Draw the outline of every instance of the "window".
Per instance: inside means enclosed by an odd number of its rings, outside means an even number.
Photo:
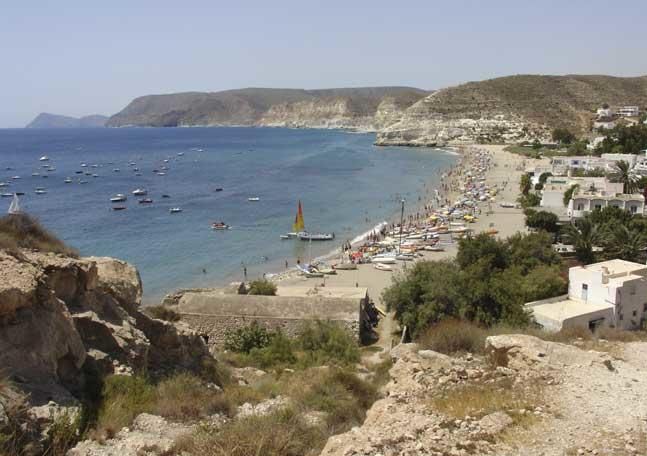
[[[619,315],[619,321],[622,321],[623,319],[623,315],[621,312]]]
[[[600,210],[601,210],[602,206],[601,204],[596,204],[595,207],[595,209]]]
[[[577,210],[580,211],[584,210],[584,205],[582,203],[578,203],[577,206]]]
[[[581,297],[581,299],[586,301],[587,300],[588,292],[588,284],[582,284]]]
[[[635,309],[632,313],[632,316],[635,317],[637,316],[637,312]]]
[[[631,207],[630,205],[630,210],[632,214],[638,213],[637,212],[637,207],[632,205]]]
[[[643,309],[644,312],[647,312],[647,303],[645,303]]]

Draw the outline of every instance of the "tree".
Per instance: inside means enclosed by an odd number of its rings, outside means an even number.
[[[526,224],[529,228],[533,228],[539,230],[543,230],[550,233],[555,233],[559,231],[559,228],[557,224],[558,220],[557,215],[551,212],[543,211],[530,211],[526,216]]]
[[[541,142],[537,139],[535,139],[532,143],[532,147],[534,150],[538,150],[541,149],[542,146]]]
[[[614,181],[619,182],[623,184],[623,193],[628,194],[634,193],[637,189],[637,184],[638,178],[631,171],[631,165],[627,161],[621,160],[616,163],[616,172],[614,176]]]
[[[576,139],[574,134],[569,131],[568,129],[564,128],[555,128],[552,133],[552,139],[560,144],[570,144]]]
[[[566,227],[565,233],[569,238],[575,249],[576,258],[584,264],[589,264],[595,262],[595,255],[594,248],[604,243],[604,237],[598,225],[594,224],[589,218],[585,217]]]
[[[541,202],[541,197],[536,193],[529,193],[518,198],[518,201],[524,209],[530,208],[538,206]]]
[[[605,244],[605,254],[610,258],[619,258],[624,260],[636,262],[639,261],[643,262],[644,258],[644,251],[647,246],[647,237],[645,233],[637,229],[630,229],[624,225],[617,225],[611,232]]]
[[[524,173],[521,177],[519,186],[520,190],[523,195],[527,195],[531,188],[532,184],[530,175],[526,173]]]
[[[576,194],[579,189],[579,185],[578,184],[574,184],[568,189],[564,192],[563,201],[564,206],[568,206],[568,205],[574,194]]]

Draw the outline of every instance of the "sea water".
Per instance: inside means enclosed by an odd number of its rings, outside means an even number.
[[[403,198],[408,209],[414,208],[437,186],[442,172],[455,163],[457,155],[442,149],[373,147],[374,135],[328,130],[304,130],[269,128],[125,128],[115,129],[0,130],[0,182],[9,183],[0,193],[25,192],[20,198],[21,207],[83,255],[112,256],[131,262],[139,269],[143,282],[145,300],[152,303],[168,292],[181,287],[212,286],[242,279],[245,268],[250,279],[268,272],[278,272],[293,267],[298,259],[305,262],[339,248],[342,242],[356,239],[380,222],[399,214]],[[297,240],[280,240],[280,235],[291,230],[299,199],[302,203],[306,228],[312,232],[335,232],[335,241],[310,243]],[[120,192],[127,195],[126,210],[113,211],[109,199]],[[141,205],[131,191],[144,188],[154,203]],[[231,226],[229,231],[213,231],[210,224],[221,220]],[[35,194],[36,187],[45,187],[47,194]],[[182,213],[170,214],[171,207],[181,207]],[[1,198],[8,208],[11,198]],[[251,197],[261,198],[258,202],[247,201]],[[46,164],[56,169],[48,172]]]

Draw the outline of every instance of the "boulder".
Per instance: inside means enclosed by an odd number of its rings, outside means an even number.
[[[42,272],[32,265],[26,262],[20,260],[13,256],[0,251],[0,323],[3,317],[11,317],[19,309],[31,306],[36,302],[40,282],[43,277]]]
[[[120,305],[130,312],[136,311],[141,304],[142,298],[142,285],[139,273],[135,267],[126,262],[107,257],[90,257],[86,259],[95,263],[98,271],[98,287],[107,294],[112,296],[119,301]]]

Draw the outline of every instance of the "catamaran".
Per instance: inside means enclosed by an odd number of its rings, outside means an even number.
[[[8,210],[8,214],[19,214],[22,212],[20,206],[18,196],[14,193],[13,198]]]
[[[282,240],[283,239],[293,239],[298,237],[300,233],[304,232],[305,228],[302,207],[301,202],[299,199],[297,213],[295,217],[295,220],[293,224],[293,231],[280,236]]]

